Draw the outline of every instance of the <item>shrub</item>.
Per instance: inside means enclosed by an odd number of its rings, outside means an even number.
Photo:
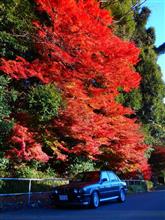
[[[147,192],[148,191],[152,190],[154,185],[152,181],[146,181],[147,188]]]
[[[7,121],[3,120],[1,121],[0,122],[0,140],[1,150],[6,149],[6,147],[4,143],[5,141],[8,137],[10,133],[13,126],[13,121]],[[0,156],[2,156],[4,152],[2,152],[4,151],[0,152]]]
[[[69,176],[72,177],[76,175],[78,173],[88,171],[92,171],[96,169],[95,167],[96,165],[92,160],[79,158],[75,158],[72,163],[69,167],[68,172]]]
[[[0,158],[0,177],[5,177],[9,175],[9,160],[5,158]]]
[[[131,193],[146,192],[147,190],[147,186],[146,182],[143,182],[143,183],[131,185],[128,186],[128,192]]]
[[[29,165],[22,164],[22,165],[17,167],[16,170],[15,175],[16,177],[25,178],[52,178],[56,176],[55,171],[51,168],[49,167],[43,171],[41,170],[39,170],[32,166],[27,166]]]
[[[59,109],[62,105],[62,98],[60,93],[57,89],[54,84],[49,84],[45,85],[40,85],[32,88],[28,96],[28,106],[30,113],[34,115],[36,119],[40,122],[46,122],[50,120],[54,117],[58,115],[58,111]]]

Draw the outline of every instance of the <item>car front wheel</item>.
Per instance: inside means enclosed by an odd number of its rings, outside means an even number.
[[[121,202],[125,202],[126,198],[126,194],[124,189],[121,189],[119,193],[119,197],[118,201]]]
[[[99,195],[98,192],[94,191],[91,196],[91,206],[92,208],[96,208],[99,207],[100,201]]]

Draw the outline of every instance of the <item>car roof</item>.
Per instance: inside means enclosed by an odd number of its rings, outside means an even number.
[[[110,170],[96,170],[92,171],[88,171],[80,172],[81,173],[89,173],[100,172],[98,173],[103,172],[110,172],[114,173],[114,171]]]

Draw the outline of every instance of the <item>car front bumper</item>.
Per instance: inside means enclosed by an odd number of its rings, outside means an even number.
[[[68,194],[70,195],[66,195],[68,199],[66,200],[60,200],[60,195],[58,194],[52,193],[50,196],[50,198],[53,204],[58,205],[82,205],[86,206],[90,204],[90,195],[88,194],[81,195],[79,194],[75,195],[74,193],[74,195]]]

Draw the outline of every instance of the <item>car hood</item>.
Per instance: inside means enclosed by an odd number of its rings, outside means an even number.
[[[96,184],[96,182],[72,182],[66,185],[59,186],[56,188],[63,189],[68,188],[66,189],[71,188],[81,188],[94,184]]]

